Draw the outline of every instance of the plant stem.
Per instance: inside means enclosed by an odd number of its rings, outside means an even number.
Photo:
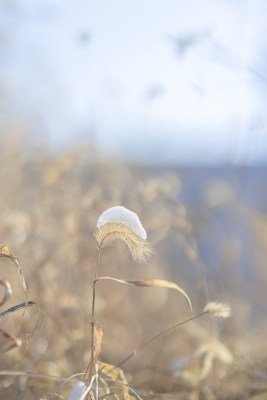
[[[198,318],[209,313],[209,311],[204,311],[199,314],[192,317],[186,320],[176,324],[157,334],[145,342],[135,350],[117,364],[109,370],[104,372],[106,373],[105,374],[109,373],[115,369],[116,368],[120,367],[126,362],[134,356],[135,356],[142,350],[152,342],[164,334],[180,326]]]
[[[99,246],[97,260],[95,271],[95,275],[93,283],[93,290],[91,320],[91,357],[86,370],[85,373],[84,379],[87,380],[91,380],[92,376],[93,362],[94,346],[95,340],[94,333],[95,319],[94,317],[95,313],[95,309],[96,289],[96,285],[97,277],[100,261],[101,251],[103,242],[101,242]]]
[[[93,285],[93,290],[92,307],[92,320],[94,323],[94,319],[95,303],[96,291],[95,286],[97,278],[98,269],[99,269],[100,260],[102,245],[102,241],[99,247],[97,259],[97,262],[95,271],[95,275]]]

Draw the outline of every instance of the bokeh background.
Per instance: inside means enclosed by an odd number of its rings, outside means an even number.
[[[7,351],[13,340],[1,335],[1,363],[0,398],[20,399],[57,398],[54,391],[68,399],[73,381],[57,389],[62,379],[85,370],[90,356],[90,315],[93,279],[97,250],[93,235],[98,217],[108,206],[123,205],[138,214],[156,252],[147,265],[138,265],[132,261],[126,247],[119,242],[104,250],[99,273],[123,279],[164,279],[176,282],[190,295],[195,315],[212,299],[229,303],[232,309],[232,317],[225,321],[210,321],[205,317],[182,327],[151,345],[123,366],[128,381],[138,390],[141,397],[181,399],[264,399],[267,393],[266,372],[266,343],[267,167],[266,108],[267,104],[266,23],[267,4],[262,0],[227,0],[87,1],[1,0],[0,5],[0,222],[0,238],[20,259],[30,298],[40,304],[41,316],[35,335],[30,337],[37,317],[35,309],[28,310],[22,320],[22,310],[1,318],[1,329],[20,337],[22,345]],[[101,282],[97,290],[96,315],[105,330],[101,360],[115,365],[151,336],[168,327],[191,316],[186,303],[179,294],[160,288],[131,288],[108,282]],[[14,293],[2,307],[1,311],[26,300],[16,270],[8,260],[1,258],[1,275],[10,282]],[[20,376],[25,370],[41,376]]]
[[[43,141],[53,149],[91,142],[108,152],[112,152],[127,161],[149,164],[261,164],[266,162],[267,146],[265,138],[266,120],[266,26],[265,22],[266,4],[263,0],[207,1],[188,0],[148,1],[68,1],[7,1],[1,0],[1,126],[14,119],[26,125],[32,134],[32,140]]]

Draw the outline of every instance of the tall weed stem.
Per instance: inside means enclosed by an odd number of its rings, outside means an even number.
[[[97,276],[100,263],[100,259],[102,246],[102,242],[99,246],[97,260],[95,271],[95,274],[93,284],[93,294],[92,301],[91,322],[91,357],[86,370],[84,378],[87,382],[88,379],[90,381],[92,376],[93,370],[92,372],[93,366],[93,356],[95,340],[94,334],[95,318],[95,306],[96,292],[96,288]]]

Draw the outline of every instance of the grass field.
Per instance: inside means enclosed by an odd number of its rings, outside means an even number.
[[[146,265],[134,262],[126,245],[120,239],[102,249],[98,276],[109,276],[124,280],[148,280],[157,279],[175,282],[187,293],[192,302],[192,313],[185,298],[177,291],[162,287],[127,286],[113,281],[101,281],[97,283],[95,317],[103,329],[102,351],[99,357],[98,392],[94,385],[94,398],[183,399],[193,400],[234,399],[267,400],[266,302],[267,210],[267,170],[263,168],[187,168],[175,169],[128,166],[103,157],[92,148],[81,148],[67,154],[53,156],[40,149],[28,154],[22,150],[22,144],[10,141],[2,144],[0,178],[1,185],[0,216],[1,241],[18,259],[26,282],[29,300],[37,303],[38,307],[20,308],[11,313],[2,315],[0,337],[1,358],[0,399],[68,399],[77,380],[82,380],[83,375],[70,379],[63,385],[64,380],[75,374],[83,374],[90,360],[92,287],[97,259],[97,243],[94,235],[97,221],[102,212],[110,207],[121,205],[137,213],[155,251]],[[212,319],[205,315],[162,334],[126,362],[120,364],[126,357],[155,335],[200,313],[209,301],[217,301],[229,304],[232,311],[229,319]],[[13,293],[1,307],[1,312],[26,301],[24,290],[12,259],[2,256],[0,276],[10,283]],[[105,375],[107,364],[120,367]],[[1,297],[6,292],[2,284]]]

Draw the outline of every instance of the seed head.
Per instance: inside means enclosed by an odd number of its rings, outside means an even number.
[[[212,318],[228,318],[231,314],[231,309],[229,305],[227,304],[222,303],[218,302],[211,302],[207,303],[203,311],[209,313]]]
[[[100,247],[105,247],[111,244],[114,240],[119,239],[123,240],[127,245],[133,258],[137,261],[142,262],[146,262],[153,252],[152,247],[146,239],[147,235],[137,215],[124,207],[120,206],[116,206],[108,209],[101,214],[97,222],[97,230],[95,234],[95,237]]]

